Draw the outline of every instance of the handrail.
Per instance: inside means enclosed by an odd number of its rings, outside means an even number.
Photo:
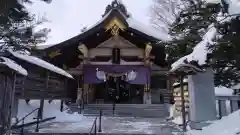
[[[22,121],[23,126],[25,123],[24,122],[25,118],[26,118],[33,113],[33,112],[38,111],[38,114],[36,118],[34,118],[38,120],[37,121],[36,125],[37,123],[35,131],[36,132],[40,131],[39,130],[39,124],[40,114],[41,116],[40,112],[40,108],[37,108],[33,110],[21,119],[15,124],[12,126],[15,126]],[[24,125],[21,129],[20,134],[23,135],[24,133]]]
[[[22,121],[26,119],[24,118],[26,118],[30,115],[36,111],[40,109],[41,108],[37,108],[33,110],[22,118],[16,123],[15,122],[14,126],[21,122]]]
[[[97,131],[97,117],[95,118],[90,131],[89,134],[90,135],[91,135],[93,130],[94,130],[94,135],[96,135]]]

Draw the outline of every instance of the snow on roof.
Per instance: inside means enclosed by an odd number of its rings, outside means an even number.
[[[72,75],[71,75],[65,71],[45,61],[39,58],[29,55],[25,54],[26,53],[15,52],[9,49],[8,51],[14,56],[20,59],[28,62],[41,67],[49,70],[58,74],[65,76],[69,78],[73,78]]]
[[[215,87],[215,95],[218,96],[232,96],[234,91],[231,89],[221,86],[217,87]]]
[[[37,44],[36,49],[41,50],[54,46],[56,44],[51,44],[49,45],[38,45]]]
[[[8,58],[4,57],[0,57],[0,58],[5,61],[1,62],[0,61],[0,66],[2,64],[7,66],[11,69],[22,75],[27,76],[28,74],[26,70],[19,65],[14,61]]]
[[[224,117],[220,120],[218,120],[214,122],[210,125],[206,127],[204,127],[202,131],[198,131],[194,130],[189,131],[188,133],[192,135],[238,135],[240,132],[240,110],[239,110],[235,112],[225,117]]]
[[[209,29],[207,33],[203,36],[202,41],[195,46],[192,53],[190,53],[190,54],[183,57],[178,60],[171,65],[172,69],[176,68],[178,65],[179,67],[179,65],[184,63],[184,60],[187,60],[188,62],[193,61],[198,61],[199,66],[200,65],[202,65],[206,64],[207,55],[209,52],[207,48],[209,44],[213,44],[213,42],[212,41],[216,34],[216,28],[212,26],[214,25],[212,23],[209,27]]]
[[[213,3],[218,4],[216,3],[221,3],[221,0],[203,0],[206,1],[208,3]]]
[[[148,26],[142,23],[137,21],[131,17],[131,16],[127,18],[124,14],[119,11],[126,19],[127,23],[128,23],[129,27],[150,36],[162,41],[169,41],[171,40],[171,36],[167,33],[159,30],[151,26]],[[99,21],[90,27],[86,29],[87,30],[79,34],[83,34],[87,31],[95,27],[100,24],[104,21],[106,20],[113,10],[110,10],[107,14],[102,17]],[[36,48],[40,50],[48,48],[54,46],[55,44],[53,45],[38,45]]]
[[[139,31],[140,32],[145,33],[145,34],[153,37],[159,40],[166,41],[170,41],[171,39],[170,35],[165,32],[159,30],[151,26],[148,26],[144,24],[137,21],[131,17],[130,16],[127,20],[127,22],[129,26],[130,27],[134,29]]]

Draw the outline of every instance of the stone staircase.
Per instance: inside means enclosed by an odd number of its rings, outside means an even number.
[[[114,116],[123,117],[134,117],[153,118],[164,118],[169,116],[169,113],[166,106],[163,104],[116,104],[114,114]],[[87,104],[89,105],[85,105],[84,112],[83,110],[84,115],[89,116],[99,116],[99,113],[101,109],[102,111],[103,116],[113,116],[113,105],[111,104]],[[78,109],[76,105],[71,105],[70,109],[71,109],[72,112],[79,112],[79,107]]]
[[[88,134],[90,133],[24,133],[24,135],[95,135],[94,133]],[[160,134],[162,133],[156,134],[138,134],[124,133],[97,133],[97,135],[174,135],[170,133],[169,133],[165,134],[167,133]],[[20,135],[18,134],[12,134],[15,135]],[[180,133],[179,135],[181,135]]]
[[[144,118],[122,117],[104,117],[102,118],[101,127],[102,131],[101,133],[97,133],[97,135],[174,135],[181,135],[178,128],[173,124],[170,122],[166,121],[162,118]],[[25,127],[24,131],[24,135],[78,135],[94,135],[92,130],[92,134],[88,134],[91,130],[94,119],[88,117],[85,119],[80,120],[82,121],[73,122],[69,121],[63,122],[59,122],[55,121],[55,122],[46,123],[39,125],[39,131],[37,134],[35,131],[36,125],[28,127]],[[96,126],[97,132],[100,127],[99,126],[99,119],[97,119],[97,121]],[[11,134],[14,135],[21,135],[20,130],[15,132],[18,134]]]

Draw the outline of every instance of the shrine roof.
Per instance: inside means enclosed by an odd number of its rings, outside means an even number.
[[[126,8],[123,3],[119,0],[114,0],[113,2],[106,7],[104,14],[103,14],[101,19],[94,25],[84,30],[78,35],[74,37],[60,43],[51,45],[47,45],[37,46],[37,49],[42,50],[53,50],[60,47],[60,48],[71,45],[78,45],[79,43],[86,44],[86,46],[90,48],[95,47],[96,43],[100,43],[109,38],[112,36],[108,31],[107,33],[106,27],[110,22],[111,21],[116,18],[120,21],[125,28],[126,26],[125,30],[121,31],[120,34],[122,36],[128,40],[141,40],[141,42],[145,43],[149,42],[153,44],[158,42],[161,41],[167,41],[171,40],[171,38],[168,34],[156,29],[156,28],[142,24],[142,23],[135,20],[128,12]],[[94,39],[96,41],[95,42],[90,40]],[[131,38],[134,34],[135,38],[133,37]]]

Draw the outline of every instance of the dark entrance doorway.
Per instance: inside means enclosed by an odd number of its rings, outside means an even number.
[[[142,104],[143,102],[143,85],[137,85],[131,84],[125,81],[120,77],[109,77],[107,81],[105,83],[97,84],[95,87],[95,96],[96,102],[100,102],[99,101],[106,103],[110,103],[129,104]]]

